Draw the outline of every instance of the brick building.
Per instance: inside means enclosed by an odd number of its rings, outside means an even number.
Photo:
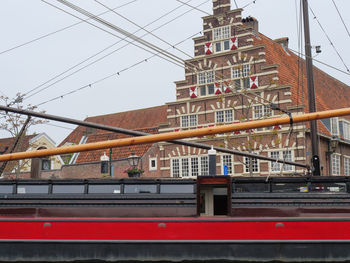
[[[183,80],[176,81],[176,100],[163,106],[140,110],[93,117],[86,120],[124,128],[147,131],[152,133],[185,130],[274,117],[287,113],[300,114],[308,112],[305,61],[288,50],[288,37],[272,40],[259,32],[257,19],[250,17],[242,18],[242,9],[231,10],[230,0],[213,0],[213,15],[203,17],[203,36],[194,38],[194,58],[186,61],[185,75]],[[199,142],[302,163],[310,163],[311,151],[309,125],[305,124],[285,125],[190,139]],[[207,151],[163,142],[157,144],[119,148],[114,150],[115,154],[112,159],[124,158],[134,152],[141,156],[146,169],[144,176],[171,177],[193,177],[208,174],[208,162]],[[350,119],[346,117],[318,121],[320,140],[320,156],[322,175],[350,175]],[[217,160],[217,174],[223,174],[225,166],[229,175],[236,176],[285,175],[306,172],[292,166],[218,153]],[[346,99],[350,95],[349,87],[314,66],[314,76],[317,110],[326,110],[350,106]],[[95,142],[110,138],[119,138],[123,136],[99,131],[94,135],[83,127],[79,127],[66,138],[62,144]],[[82,153],[75,155],[71,164],[99,160],[102,152]],[[120,171],[115,174],[121,177]]]

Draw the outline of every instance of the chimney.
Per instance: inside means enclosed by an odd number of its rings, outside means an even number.
[[[223,14],[229,11],[230,11],[231,7],[230,0],[213,0],[213,14],[216,15]]]
[[[249,16],[247,17],[242,19],[243,26],[244,25],[250,27],[251,27],[254,35],[257,36],[259,31],[257,30],[259,30],[258,25],[258,20],[256,18]]]
[[[289,41],[288,37],[282,37],[284,38],[275,39],[274,41],[281,45],[282,45],[283,48],[288,49],[288,45]]]

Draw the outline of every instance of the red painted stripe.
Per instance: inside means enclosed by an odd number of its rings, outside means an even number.
[[[65,222],[54,222],[55,218],[47,218],[47,221],[39,222],[0,222],[0,239],[49,240],[145,240],[149,241],[168,240],[243,240],[350,240],[350,221],[348,217],[343,221],[328,219],[324,221],[287,221],[283,217],[281,220],[265,221],[255,218],[250,222],[237,222],[233,221],[221,222],[210,222],[204,221],[186,222],[166,222],[167,218],[157,218],[165,221],[149,222],[97,222],[98,220],[89,222],[69,221],[69,219]]]

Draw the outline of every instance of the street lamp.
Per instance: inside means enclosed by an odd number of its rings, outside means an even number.
[[[138,165],[138,164],[140,157],[136,155],[134,154],[136,153],[132,153],[128,158],[129,165],[133,167],[137,167]]]

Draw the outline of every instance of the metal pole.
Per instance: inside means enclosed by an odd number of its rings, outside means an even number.
[[[3,106],[0,105],[0,110],[8,112],[13,112],[29,116],[32,116],[56,121],[78,125],[93,128],[110,131],[129,135],[138,136],[142,136],[151,135],[148,133],[138,131],[134,131],[121,128],[104,125],[90,122],[82,121],[74,119],[41,113],[38,113],[33,111],[25,110]],[[265,156],[228,149],[227,148],[214,146],[214,149],[220,152],[259,159],[264,160],[275,162],[288,164],[309,169],[309,166],[304,164],[293,162],[285,161]],[[193,147],[198,148],[209,150],[211,149],[211,146],[206,144],[186,141],[182,140],[174,140],[168,142],[171,143]]]
[[[313,66],[311,50],[311,46],[309,26],[308,4],[308,0],[303,0],[303,10],[304,26],[305,48],[307,77],[308,97],[309,109],[309,113],[316,112],[316,105],[313,75]],[[311,132],[310,132],[312,148],[312,153],[313,175],[320,175],[319,152],[319,140],[317,132],[317,121],[313,119],[310,123]]]
[[[170,132],[158,134],[154,134],[145,136],[119,139],[105,141],[85,144],[61,147],[50,149],[45,149],[27,152],[14,153],[10,154],[0,155],[0,161],[25,159],[29,158],[71,153],[89,151],[110,148],[144,144],[153,143],[164,141],[170,141],[179,139],[203,136],[245,130],[270,126],[288,124],[291,122],[296,123],[339,116],[350,115],[350,108],[346,108],[342,109],[325,111],[292,116],[293,117],[282,117],[241,123],[218,126],[178,132]]]

